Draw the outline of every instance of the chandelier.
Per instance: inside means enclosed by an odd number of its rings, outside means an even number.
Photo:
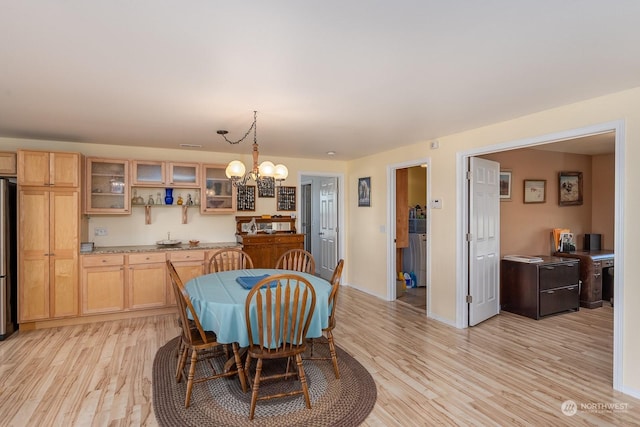
[[[258,160],[259,152],[257,140],[257,111],[254,111],[254,118],[252,124],[243,137],[236,141],[229,140],[226,136],[229,132],[225,130],[218,130],[217,133],[222,136],[228,143],[233,145],[238,144],[246,139],[253,129],[253,140],[252,151],[253,165],[251,170],[247,173],[244,163],[238,160],[231,161],[227,166],[225,171],[226,175],[232,182],[235,187],[246,187],[247,183],[251,180],[255,181],[258,187],[262,189],[273,189],[275,180],[280,184],[288,177],[288,168],[282,164],[275,165],[269,161],[264,161],[258,165]]]

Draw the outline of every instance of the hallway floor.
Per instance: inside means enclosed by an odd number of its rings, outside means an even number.
[[[405,292],[401,297],[397,298],[397,300],[410,305],[416,308],[421,309],[426,311],[426,287],[418,287],[416,288],[407,288]]]

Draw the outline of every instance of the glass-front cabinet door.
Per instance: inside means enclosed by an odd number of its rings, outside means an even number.
[[[150,161],[132,160],[131,185],[135,187],[167,187],[190,188],[198,188],[200,185],[200,165],[197,163],[183,163],[159,161]]]
[[[86,172],[87,176],[86,183],[86,200],[85,213],[124,214],[130,214],[130,204],[128,175],[129,161],[125,160],[93,158],[86,158]]]
[[[189,163],[182,163],[168,162],[168,174],[167,185],[173,187],[194,188],[200,186],[200,177],[199,164]]]
[[[201,213],[224,213],[235,212],[236,208],[236,189],[232,184],[231,180],[226,177],[225,173],[226,165],[206,165],[203,166],[203,182],[201,208]]]
[[[159,161],[145,161],[133,160],[132,163],[131,186],[148,186],[150,187],[165,186],[165,162]]]

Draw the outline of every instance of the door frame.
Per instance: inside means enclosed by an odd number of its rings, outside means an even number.
[[[302,199],[301,183],[309,183],[309,178],[319,177],[320,178],[333,177],[337,179],[338,189],[338,223],[337,236],[338,240],[337,249],[338,251],[337,256],[338,260],[344,257],[346,236],[344,235],[345,225],[345,182],[344,173],[334,172],[299,171],[297,177],[298,181],[296,195],[296,229],[300,230],[300,212]],[[312,202],[311,216],[312,222],[314,219],[314,205]],[[348,262],[343,269],[348,270]],[[342,277],[346,277],[345,272]]]
[[[426,296],[427,300],[427,308],[426,315],[430,318],[431,308],[431,252],[431,241],[430,237],[431,221],[431,210],[429,200],[429,196],[431,193],[431,157],[425,157],[420,159],[415,159],[404,162],[387,165],[387,225],[387,300],[392,301],[396,300],[396,281],[397,277],[396,266],[396,256],[395,237],[396,215],[395,201],[396,199],[396,170],[401,169],[420,166],[426,164],[426,198],[427,202],[426,211],[427,256],[426,263],[427,274],[426,278],[427,282]]]
[[[469,261],[466,240],[466,235],[468,231],[469,209],[469,189],[466,183],[466,165],[469,157],[516,149],[531,147],[555,142],[615,131],[615,198],[614,229],[615,243],[614,247],[616,270],[614,278],[614,293],[617,301],[623,301],[624,295],[624,206],[622,194],[624,181],[625,120],[621,119],[614,121],[543,135],[486,146],[456,153],[457,198],[456,255],[456,328],[468,328],[468,313],[466,299],[466,295],[469,288],[468,265]],[[624,304],[617,304],[614,313],[613,348],[613,389],[621,391],[622,385],[622,352],[623,320]]]

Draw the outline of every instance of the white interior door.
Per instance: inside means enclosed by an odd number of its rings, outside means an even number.
[[[319,272],[321,277],[330,280],[338,260],[337,258],[338,248],[338,231],[337,227],[338,221],[338,209],[337,205],[338,193],[338,185],[336,177],[329,177],[320,179],[320,225],[319,230],[320,252]]]
[[[471,176],[469,182],[470,186],[469,263],[469,293],[472,301],[468,304],[469,310],[469,326],[473,326],[499,313],[500,306],[499,302],[500,232],[499,163],[479,158],[470,157],[470,168]]]

